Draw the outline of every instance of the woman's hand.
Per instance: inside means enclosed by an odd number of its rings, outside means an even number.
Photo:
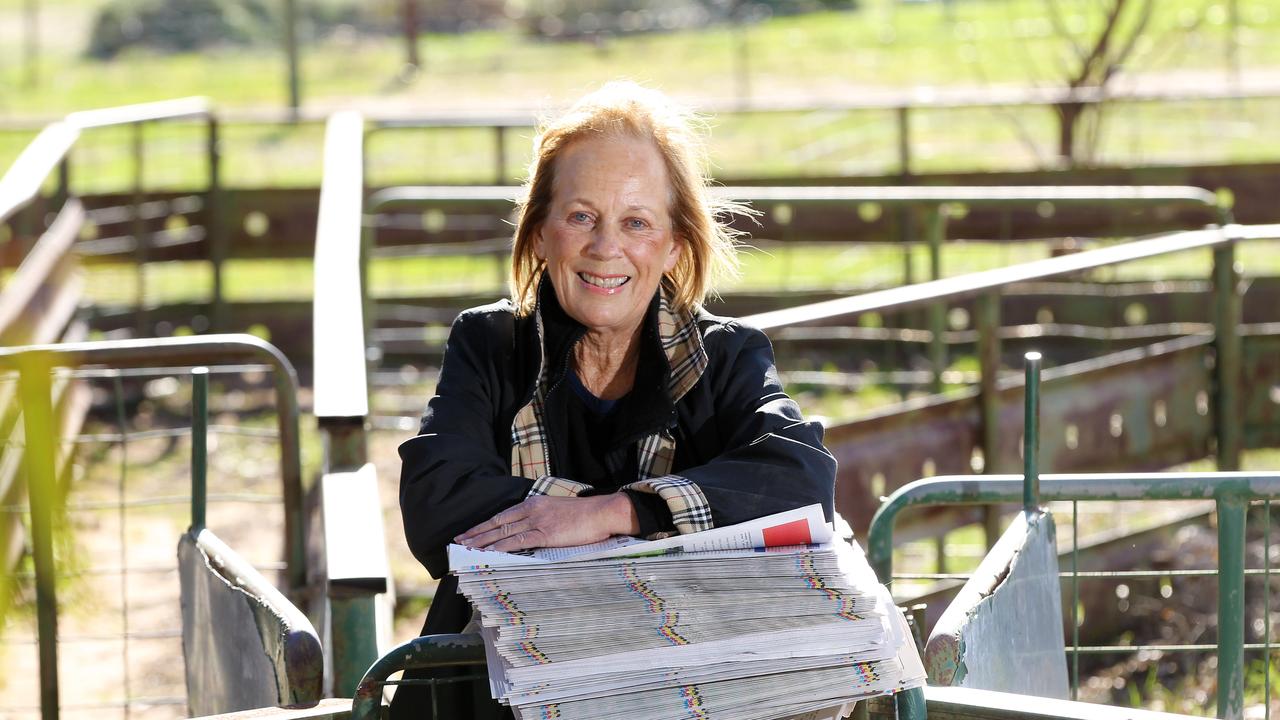
[[[586,497],[563,497],[533,496],[454,538],[457,543],[481,549],[507,551],[546,547],[564,547],[598,542],[616,534],[630,535],[639,532],[639,524],[631,499],[624,492]]]

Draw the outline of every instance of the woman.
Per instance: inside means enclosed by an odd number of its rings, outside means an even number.
[[[442,578],[422,634],[461,632],[472,612],[447,573],[445,547],[451,542],[504,551],[589,543],[617,534],[644,536],[696,532],[814,503],[832,515],[835,461],[821,444],[821,426],[803,421],[798,408],[783,392],[765,334],[736,321],[707,314],[700,306],[716,279],[737,271],[731,231],[717,217],[736,207],[710,199],[700,143],[688,118],[659,93],[628,83],[612,83],[586,97],[539,135],[513,245],[512,300],[464,311],[453,324],[435,397],[430,400],[418,436],[402,444],[401,506],[408,545],[433,576]]]

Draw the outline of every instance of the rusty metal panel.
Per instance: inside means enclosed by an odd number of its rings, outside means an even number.
[[[1041,467],[1044,472],[1155,469],[1209,456],[1213,431],[1209,393],[1209,337],[1189,337],[1052,369],[1044,374],[1041,398]],[[836,493],[837,508],[859,534],[865,533],[878,502],[871,489],[886,493],[917,479],[936,474],[966,474],[980,467],[990,471],[1014,471],[1020,467],[1023,392],[1020,378],[1000,383],[998,456],[979,460],[973,455],[980,442],[979,409],[975,392],[951,399],[932,398],[894,407],[872,416],[828,427],[825,442],[840,463]],[[938,532],[955,526],[937,526]]]
[[[1158,469],[1208,456],[1213,432],[1210,403],[1209,338],[1186,338],[1079,363],[1047,375],[1042,394],[1041,468],[1045,472]],[[1017,468],[1022,422],[1020,389],[1001,394],[1001,468]]]
[[[824,441],[839,463],[836,493],[836,507],[859,535],[864,535],[880,500],[872,494],[873,488],[885,493],[925,476],[935,474],[958,474],[970,472],[970,458],[973,448],[981,441],[978,434],[979,412],[976,394],[970,393],[966,398],[922,403],[860,420],[828,427]]]

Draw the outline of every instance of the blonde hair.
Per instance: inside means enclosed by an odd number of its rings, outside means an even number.
[[[683,241],[680,255],[673,269],[662,278],[677,311],[689,311],[706,300],[720,281],[736,278],[739,266],[735,240],[739,233],[726,225],[733,214],[755,214],[741,204],[712,197],[701,123],[687,110],[676,105],[661,92],[627,81],[614,81],[583,97],[568,112],[540,128],[524,192],[517,205],[517,223],[512,248],[511,295],[521,315],[531,312],[536,302],[537,285],[546,263],[535,256],[536,232],[546,218],[552,198],[556,161],[570,144],[585,137],[626,135],[653,141],[665,163],[670,193],[670,214],[674,236]]]

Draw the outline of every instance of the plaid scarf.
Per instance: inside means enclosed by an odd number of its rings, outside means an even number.
[[[531,400],[516,413],[512,426],[511,471],[513,475],[536,479],[528,495],[576,496],[592,486],[550,475],[545,410],[546,395],[550,387],[550,368],[546,357],[544,327],[540,303],[534,310],[540,357],[540,371]],[[675,529],[682,534],[713,528],[709,504],[699,487],[691,481],[670,472],[675,456],[675,441],[668,430],[662,429],[639,440],[637,449],[638,475],[637,480],[621,488],[656,494],[663,499],[671,513]],[[667,380],[667,388],[673,403],[677,403],[700,379],[708,364],[708,358],[693,313],[674,311],[665,288],[660,291],[657,313],[659,339],[670,368]]]

